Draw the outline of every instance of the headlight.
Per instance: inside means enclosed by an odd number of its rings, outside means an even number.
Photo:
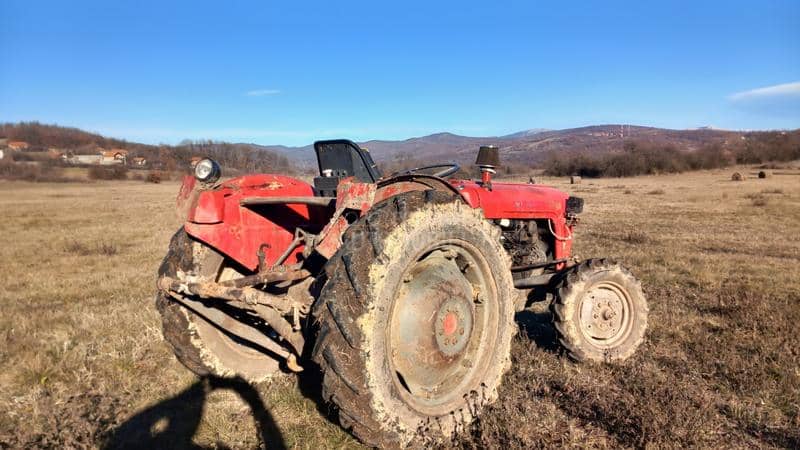
[[[195,167],[195,176],[199,181],[208,183],[217,181],[221,175],[220,165],[211,159],[206,158],[198,162]]]
[[[583,209],[584,202],[582,198],[569,196],[566,202],[566,213],[571,215],[582,213]]]

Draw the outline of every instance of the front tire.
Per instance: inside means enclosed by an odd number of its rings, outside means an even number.
[[[552,306],[554,325],[558,332],[560,342],[570,356],[577,361],[611,362],[624,360],[633,355],[643,340],[647,328],[648,306],[640,285],[628,269],[617,263],[606,259],[591,259],[569,269],[558,286],[556,298]]]
[[[343,245],[325,267],[329,278],[312,312],[320,328],[312,355],[323,371],[323,397],[338,406],[340,423],[360,440],[372,446],[408,447],[448,439],[473,420],[485,405],[495,400],[502,376],[510,366],[510,342],[517,329],[514,320],[514,297],[509,258],[501,246],[500,231],[483,218],[482,213],[443,193],[428,191],[400,195],[377,205],[345,233]]]
[[[160,291],[156,296],[156,305],[162,317],[163,336],[170,345],[179,361],[198,376],[212,375],[219,376],[240,376],[251,382],[259,382],[267,380],[280,370],[280,361],[266,352],[248,345],[235,337],[236,330],[243,325],[219,308],[207,307],[200,314]],[[225,264],[223,256],[207,246],[191,238],[182,228],[172,238],[168,252],[159,270],[159,276],[167,276],[175,278],[188,277],[197,280],[208,280],[221,281],[242,276]],[[225,331],[204,319],[204,315],[224,324]]]

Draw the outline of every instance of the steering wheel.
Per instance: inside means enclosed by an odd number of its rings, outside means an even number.
[[[437,164],[413,168],[403,171],[396,172],[390,175],[392,177],[402,175],[409,175],[418,172],[438,168],[444,168],[429,175],[437,177],[444,178],[451,176],[460,170],[460,166],[456,163],[443,163],[441,164]]]

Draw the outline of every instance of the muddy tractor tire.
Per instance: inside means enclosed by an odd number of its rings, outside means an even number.
[[[191,306],[181,303],[159,291],[156,297],[156,306],[162,317],[163,335],[182,364],[197,375],[240,376],[251,382],[259,382],[267,380],[280,370],[280,361],[263,349],[258,348],[240,339],[234,334],[241,323],[219,309],[195,304]],[[181,229],[173,237],[167,254],[159,270],[159,276],[178,278],[188,277],[200,281],[214,280],[221,281],[240,276],[233,268],[227,267],[223,257],[211,248],[191,238]],[[227,331],[222,330],[203,318],[210,317],[218,323],[224,323]]]
[[[556,296],[552,305],[553,318],[560,342],[571,358],[580,361],[611,362],[624,360],[632,356],[644,338],[647,326],[648,306],[640,284],[626,268],[615,262],[604,259],[592,259],[571,268],[563,277],[557,287]]]
[[[446,441],[472,421],[488,403],[495,401],[502,376],[510,366],[510,345],[517,328],[514,322],[514,297],[509,258],[501,245],[500,230],[484,219],[480,210],[474,210],[449,194],[427,191],[400,195],[376,205],[345,233],[342,246],[325,267],[328,279],[312,311],[319,332],[311,355],[323,371],[323,398],[336,406],[341,424],[367,445],[386,447],[416,447],[429,443]]]

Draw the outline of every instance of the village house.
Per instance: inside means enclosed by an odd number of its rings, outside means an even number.
[[[7,143],[7,146],[10,150],[15,151],[22,151],[27,150],[30,146],[27,142],[21,141],[11,141]]]
[[[106,165],[121,164],[126,164],[127,161],[128,151],[123,149],[114,149],[110,150],[101,152],[102,159],[100,163]]]
[[[143,157],[134,157],[132,160],[132,164],[136,166],[144,166],[147,164],[147,160]]]

